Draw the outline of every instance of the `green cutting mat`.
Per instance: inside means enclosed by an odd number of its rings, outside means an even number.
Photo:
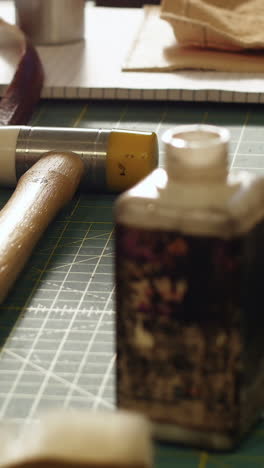
[[[7,301],[0,308],[0,420],[20,425],[35,419],[40,410],[59,406],[80,408],[109,409],[114,408],[114,369],[115,365],[114,344],[114,288],[112,272],[113,258],[113,231],[112,208],[114,197],[82,194],[74,199],[47,231]],[[39,107],[32,120],[33,125],[50,125],[90,127],[114,127],[156,131],[159,136],[168,128],[178,123],[188,123],[205,122],[228,127],[231,131],[230,164],[232,170],[246,168],[259,173],[264,172],[264,114],[262,106],[243,105],[132,102],[128,104],[121,102],[44,102]],[[264,467],[264,424],[260,424],[250,438],[245,441],[236,452],[228,454],[212,454],[173,446],[157,445],[156,450],[156,467],[197,467],[202,468],[223,467]],[[4,205],[11,192],[3,189],[0,193],[0,204]],[[161,165],[163,158],[163,149],[161,144]]]

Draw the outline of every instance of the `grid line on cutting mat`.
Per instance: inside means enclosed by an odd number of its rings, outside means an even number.
[[[37,416],[38,411],[55,406],[112,410],[115,405],[115,388],[114,299],[113,262],[114,254],[112,209],[115,197],[111,195],[80,194],[67,206],[47,230],[23,273],[17,282],[7,301],[0,308],[0,343],[2,347],[0,354],[0,419],[19,424],[28,423]],[[157,131],[159,139],[164,131],[174,125],[182,123],[208,123],[227,126],[231,131],[230,162],[232,169],[256,167],[258,171],[264,172],[264,118],[260,107],[231,105],[157,103],[87,102],[82,103],[73,101],[66,104],[43,102],[34,116],[33,124],[66,126],[120,128]],[[264,466],[264,430],[263,424],[238,452],[231,455],[207,456],[194,451],[157,447],[157,464],[162,467],[175,466],[175,461],[180,461],[181,466],[205,466],[209,468],[222,463],[233,467]],[[0,190],[0,204],[4,204],[11,192]],[[160,140],[160,164],[163,165],[164,149]]]

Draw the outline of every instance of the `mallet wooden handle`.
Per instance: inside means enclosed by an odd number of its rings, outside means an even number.
[[[14,193],[0,213],[0,303],[3,301],[31,254],[34,247],[50,222],[64,205],[73,197],[84,171],[84,166],[82,160],[72,153],[49,153],[42,158],[20,178]]]

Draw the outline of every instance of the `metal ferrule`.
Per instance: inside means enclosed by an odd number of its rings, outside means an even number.
[[[16,155],[16,170],[17,180],[38,160],[46,153],[53,151],[58,152],[71,152],[75,153],[81,157],[85,164],[85,173],[81,184],[84,189],[88,191],[107,191],[106,176],[106,162],[108,142],[111,130],[99,129],[65,128],[56,127],[52,128],[48,127],[21,127],[17,140]]]

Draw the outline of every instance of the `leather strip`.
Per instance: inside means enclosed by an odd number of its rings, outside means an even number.
[[[0,102],[0,125],[21,125],[26,124],[31,116],[36,105],[39,101],[44,79],[44,74],[42,65],[38,54],[35,48],[17,26],[8,23],[0,19],[0,27],[3,28],[7,35],[11,35],[10,42],[14,39],[19,42],[20,56],[16,71]]]

